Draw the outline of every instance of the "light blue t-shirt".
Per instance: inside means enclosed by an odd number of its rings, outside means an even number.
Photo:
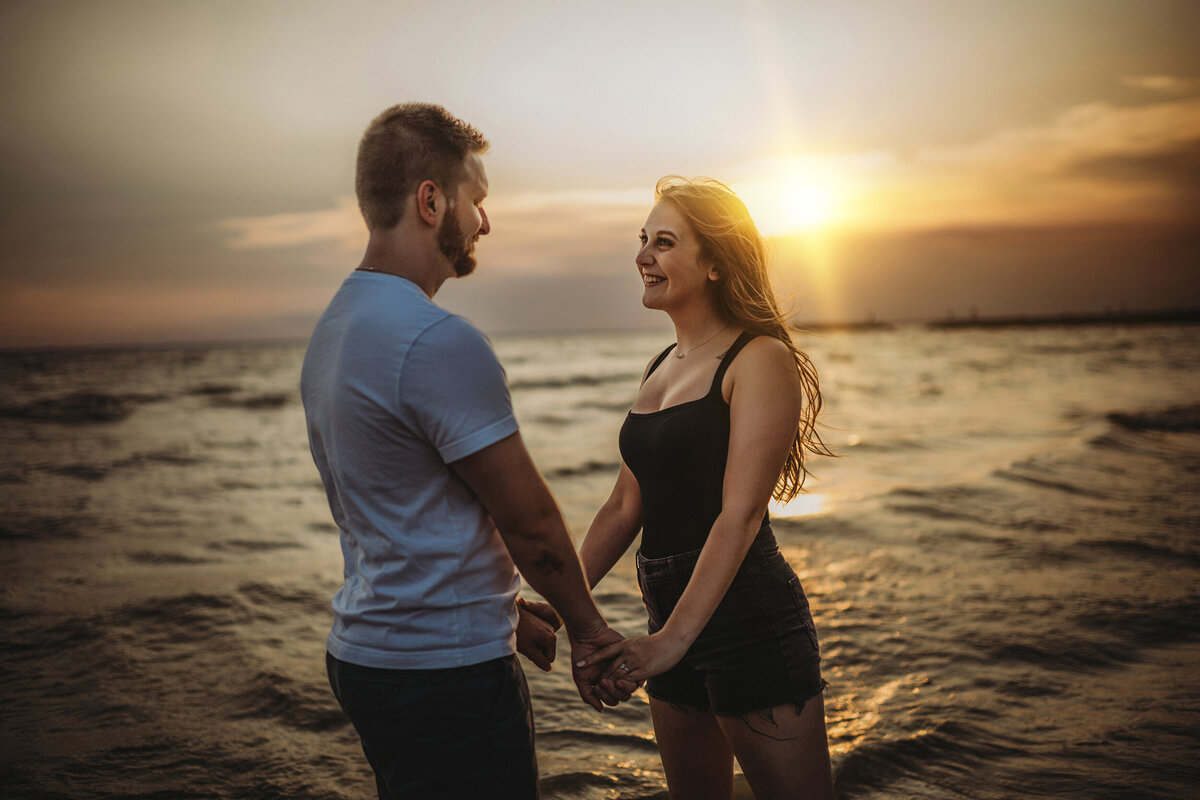
[[[414,283],[394,275],[356,271],[346,279],[316,326],[304,360],[301,385],[311,450],[340,533],[344,562],[344,584],[332,600],[335,617],[327,648],[337,659],[365,666],[396,669],[443,668],[473,664],[515,653],[515,598],[520,584],[516,569],[487,511],[448,465],[518,431],[503,371],[487,339],[467,321],[436,306]]]

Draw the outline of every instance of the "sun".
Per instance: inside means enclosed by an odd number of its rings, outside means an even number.
[[[835,223],[838,213],[837,193],[827,184],[818,181],[811,171],[789,164],[781,168],[773,169],[770,176],[740,182],[732,186],[743,200],[763,235],[769,237],[787,236],[814,232]]]
[[[828,190],[814,184],[797,183],[782,187],[779,198],[780,214],[789,228],[806,230],[820,227],[830,222],[834,215],[835,205],[832,193]]]

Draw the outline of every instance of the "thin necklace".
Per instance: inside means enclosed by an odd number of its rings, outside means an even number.
[[[717,331],[714,335],[709,337],[699,344],[694,346],[685,353],[681,349],[677,347],[673,357],[680,359],[684,358],[689,354],[694,352],[698,349],[714,339],[726,330],[727,330],[730,324],[728,322],[724,327]]]

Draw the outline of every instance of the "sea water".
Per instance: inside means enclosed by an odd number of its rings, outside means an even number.
[[[840,457],[816,459],[807,494],[773,513],[777,538],[808,592],[823,646],[828,727],[840,798],[1176,798],[1200,794],[1200,326],[1106,326],[941,330],[910,326],[799,337],[820,371],[825,401],[823,436]],[[307,445],[297,386],[303,343],[0,354],[0,796],[10,798],[353,798],[373,796],[373,782],[353,731],[335,704],[324,676],[323,647],[342,570],[337,537]],[[550,337],[494,337],[524,436],[578,542],[613,484],[619,463],[616,435],[647,361],[670,341],[662,334],[610,333]],[[666,792],[645,695],[598,715],[577,699],[561,636],[559,661],[549,675],[529,666],[544,798],[663,798]],[[602,612],[627,635],[645,630],[632,562],[628,555],[596,589]]]

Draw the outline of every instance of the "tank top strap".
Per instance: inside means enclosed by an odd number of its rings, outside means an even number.
[[[658,368],[672,350],[677,346],[674,342],[658,355],[646,373],[642,383]]]
[[[710,394],[720,392],[723,379],[729,365],[734,359],[744,346],[759,335],[748,331],[743,331],[721,357],[721,362],[717,370],[710,388]]]

